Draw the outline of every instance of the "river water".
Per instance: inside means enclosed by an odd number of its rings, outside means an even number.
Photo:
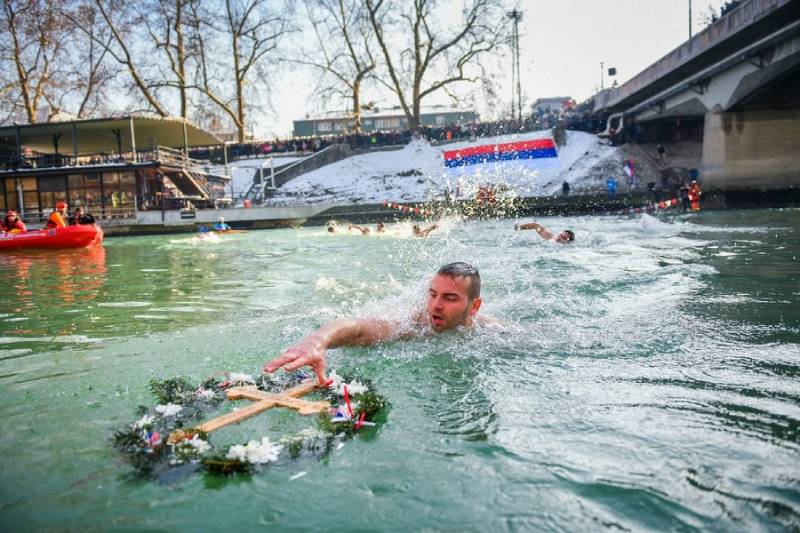
[[[0,525],[3,531],[214,530],[602,530],[782,530],[800,528],[800,210],[717,211],[673,218],[583,217],[539,220],[554,230],[574,229],[577,242],[562,247],[540,240],[534,232],[513,232],[513,220],[446,223],[427,239],[411,239],[408,225],[391,225],[387,236],[329,235],[319,228],[260,231],[203,240],[188,235],[107,239],[102,247],[74,252],[0,255],[0,413],[5,429],[0,440]],[[512,325],[504,332],[459,332],[372,347],[332,350],[328,365],[369,378],[392,405],[387,422],[376,431],[355,438],[325,458],[286,461],[251,475],[217,478],[198,474],[156,481],[135,478],[110,445],[111,432],[136,419],[137,405],[152,405],[147,380],[184,376],[195,382],[221,370],[257,374],[263,362],[329,319],[363,313],[404,314],[419,302],[429,275],[443,263],[458,260],[472,262],[482,273],[485,312]],[[241,442],[305,426],[307,420],[272,411],[211,436],[214,443]]]

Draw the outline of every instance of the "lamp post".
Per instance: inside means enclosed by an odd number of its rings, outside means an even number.
[[[523,15],[522,11],[515,9],[507,13],[507,17],[513,21],[513,49],[512,72],[512,115],[516,114],[520,125],[522,122],[521,84],[520,75],[520,60],[519,37],[518,25]],[[516,108],[517,113],[514,112],[515,102],[514,92],[516,92]]]
[[[604,89],[604,62],[600,61],[600,70],[601,74],[600,83],[600,90],[603,91]]]

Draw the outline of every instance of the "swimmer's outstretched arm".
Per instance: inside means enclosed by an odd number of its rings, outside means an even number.
[[[424,229],[425,230],[421,230],[421,234],[424,236],[428,235],[433,231],[438,228],[438,224],[434,224],[429,227]]]
[[[532,229],[536,231],[542,238],[546,240],[550,240],[555,238],[554,234],[548,230],[540,224],[535,222],[525,224],[515,225],[515,230],[528,230]]]
[[[339,319],[329,322],[294,345],[289,347],[278,357],[264,364],[264,372],[271,373],[281,368],[288,371],[292,371],[303,366],[310,366],[316,374],[320,384],[324,384],[326,380],[325,371],[325,354],[327,349],[345,346],[367,346],[393,339],[398,336],[397,325],[389,321],[367,318],[357,319]]]
[[[350,229],[356,229],[362,233],[362,234],[366,234],[369,233],[370,229],[368,228],[364,228],[360,226],[356,225],[351,225],[347,228]]]

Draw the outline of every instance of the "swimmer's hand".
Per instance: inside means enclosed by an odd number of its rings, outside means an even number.
[[[373,318],[361,318],[357,319],[337,319],[326,324],[296,344],[285,350],[279,357],[264,364],[265,373],[271,373],[281,368],[288,371],[292,371],[303,366],[310,366],[316,372],[319,383],[323,385],[326,383],[325,368],[325,354],[327,349],[345,346],[370,346],[393,338],[397,338],[398,334],[394,324],[381,319]]]
[[[263,369],[265,373],[272,373],[281,368],[287,371],[293,371],[303,366],[310,366],[316,374],[320,385],[324,385],[327,381],[325,374],[325,354],[327,347],[323,339],[311,334],[298,343],[288,348],[278,357],[264,364]]]

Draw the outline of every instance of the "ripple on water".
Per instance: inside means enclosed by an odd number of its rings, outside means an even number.
[[[138,314],[133,316],[135,318],[145,320],[169,320],[173,318],[171,315],[165,315],[145,314]]]
[[[115,308],[126,308],[147,307],[153,305],[153,302],[137,301],[127,301],[123,302],[102,302],[97,304],[98,307]]]
[[[98,343],[102,342],[102,339],[88,337],[81,335],[57,335],[52,337],[0,337],[0,344],[11,344],[23,342],[45,342],[55,344],[75,344]]]
[[[13,359],[26,356],[32,354],[34,350],[28,349],[11,349],[9,350],[0,350],[0,360],[9,359]]]

